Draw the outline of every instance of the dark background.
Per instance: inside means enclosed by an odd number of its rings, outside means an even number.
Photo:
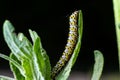
[[[28,30],[29,29],[35,30],[40,36],[41,37],[43,46],[47,52],[50,58],[52,67],[56,63],[64,49],[64,47],[66,43],[68,33],[69,23],[69,16],[73,11],[78,10],[82,10],[83,14],[84,27],[83,34],[81,50],[76,63],[73,68],[73,70],[81,72],[89,72],[93,68],[94,60],[94,56],[93,51],[97,49],[103,52],[104,57],[105,59],[104,72],[118,72],[118,62],[117,49],[116,38],[114,20],[113,9],[112,0],[0,0],[0,52],[4,54],[9,55],[10,51],[5,42],[3,36],[2,30],[2,26],[5,20],[7,19],[11,21],[11,22],[14,26],[16,30],[16,32],[22,32],[30,39],[29,35]],[[9,69],[9,66],[8,61],[4,60],[0,58],[0,69]]]

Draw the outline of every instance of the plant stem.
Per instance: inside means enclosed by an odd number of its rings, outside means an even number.
[[[115,24],[116,28],[115,26],[116,30],[117,42],[118,49],[118,53],[119,65],[119,71],[120,69],[120,0],[113,0],[114,14],[115,20]]]

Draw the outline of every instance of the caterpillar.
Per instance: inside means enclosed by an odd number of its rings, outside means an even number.
[[[78,35],[77,30],[78,30],[77,23],[78,11],[76,11],[72,13],[69,18],[69,23],[70,27],[69,28],[69,32],[66,47],[65,45],[65,50],[64,50],[62,55],[57,63],[53,68],[51,74],[51,78],[54,79],[55,77],[65,65],[68,61],[70,58],[72,53],[73,53],[77,40]]]

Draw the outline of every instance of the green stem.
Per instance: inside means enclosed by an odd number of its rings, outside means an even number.
[[[115,21],[116,30],[117,42],[118,48],[118,52],[119,66],[119,71],[120,69],[120,0],[113,0],[114,13]]]

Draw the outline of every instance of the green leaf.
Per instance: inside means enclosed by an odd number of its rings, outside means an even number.
[[[103,56],[101,52],[97,50],[95,50],[94,53],[95,57],[95,61],[93,73],[91,80],[100,80],[100,76],[101,76],[104,64],[104,60]]]
[[[36,56],[33,58],[35,58],[34,62],[35,64],[33,65],[39,66],[35,68],[38,68],[35,70],[40,71],[36,73],[42,76],[44,76],[45,80],[50,80],[51,67],[50,63],[49,58],[46,53],[44,49],[43,50],[40,38],[35,31],[33,31],[29,30],[32,40],[34,44],[33,47],[33,52],[34,50],[33,56]]]
[[[21,44],[21,42],[18,38],[14,32],[15,29],[14,28],[12,24],[7,20],[6,20],[3,25],[3,30],[4,38],[8,46],[12,52],[12,54],[13,52],[15,56],[20,60],[24,58],[28,58],[29,55],[23,53],[21,49],[20,50]]]
[[[32,46],[31,42],[26,38],[28,37],[25,37],[23,33],[19,33],[18,35],[18,39],[19,39],[21,43],[20,43],[19,47],[24,54],[28,54],[30,58],[32,56],[32,52],[31,54],[32,50]]]
[[[14,80],[16,79],[12,78],[0,75],[0,80]]]
[[[4,25],[3,26],[4,37],[6,42],[7,42],[7,44],[11,50],[14,55],[17,59],[18,60],[21,62],[21,65],[23,69],[22,73],[23,71],[25,79],[26,80],[37,80],[37,74],[36,76],[33,63],[32,59],[33,61],[34,59],[32,56],[32,52],[33,54],[32,50],[32,46],[28,39],[22,34],[22,33],[17,36],[16,36],[14,32],[13,34],[14,29],[13,25],[8,21],[5,21]],[[16,69],[12,69],[14,70]],[[17,71],[13,71],[15,72]],[[16,73],[15,75],[17,75]]]
[[[35,42],[35,40],[39,37],[37,33],[36,32],[31,30],[30,28],[29,31],[32,41]]]
[[[118,53],[119,67],[119,72],[120,70],[120,0],[112,0],[113,2],[113,9],[114,13],[115,25],[116,32],[117,42],[118,49]]]
[[[45,65],[48,65],[44,67],[47,69],[45,69],[46,73],[45,72],[46,77],[45,80],[51,80],[51,66],[50,61],[48,55],[47,55],[45,50],[43,48],[42,53],[43,58],[44,56]]]
[[[73,66],[77,58],[80,51],[81,46],[81,42],[82,36],[83,26],[82,13],[83,12],[79,11],[78,24],[78,33],[79,37],[78,35],[78,41],[76,45],[75,49],[69,61],[65,67],[60,73],[59,75],[58,73],[58,77],[57,75],[56,80],[67,80],[67,79],[69,76],[71,69]]]
[[[39,39],[38,37],[34,43],[33,48],[34,53],[33,51],[33,55],[34,59],[33,62],[36,69],[35,73],[36,72],[37,75],[38,73],[38,77],[41,79],[39,80],[44,80],[45,76],[44,72],[45,68],[45,63],[40,51],[40,44]]]
[[[32,66],[34,66],[32,62],[32,60],[35,58],[31,58],[31,61],[30,59],[26,59],[22,60],[22,66],[24,70],[25,74],[25,80],[37,80],[37,79],[36,75],[34,71],[34,67]],[[19,80],[20,80],[20,79],[19,78]]]
[[[15,80],[20,80],[18,79],[23,80],[25,80],[24,73],[23,69],[21,72],[20,69],[15,66],[11,60],[10,63],[10,67],[13,73]],[[10,58],[16,61],[16,62],[21,64],[19,60],[15,57],[13,53],[11,53],[10,56]],[[20,66],[21,66],[21,65],[20,64]]]
[[[39,75],[37,74],[38,70],[36,73],[36,69],[34,65],[34,59],[32,45],[26,37],[21,33],[19,33],[18,36],[18,38],[21,42],[22,46],[20,46],[21,51],[25,54],[28,54],[29,55],[28,58],[25,58],[21,61],[23,69],[24,69],[25,75],[25,80],[34,80],[32,79],[37,80],[38,80]]]

